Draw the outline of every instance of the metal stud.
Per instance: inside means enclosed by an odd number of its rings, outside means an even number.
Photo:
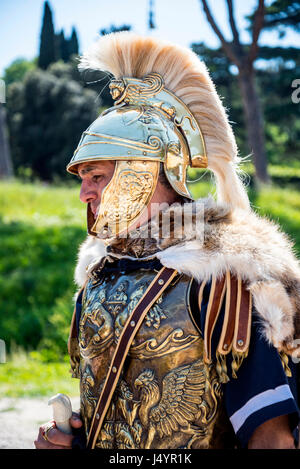
[[[224,350],[227,350],[228,348],[228,344],[224,344],[223,347]]]
[[[164,280],[163,279],[159,279],[158,282],[159,285],[163,285],[164,284]]]
[[[244,342],[243,340],[238,340],[237,344],[239,345],[237,346],[241,346],[239,347],[243,346]]]
[[[98,412],[96,415],[96,419],[98,419],[99,421],[100,416]]]
[[[112,372],[115,373],[117,372],[117,368],[115,366],[112,368]]]
[[[134,322],[136,321],[131,321],[130,324],[133,328],[134,327],[136,323]]]

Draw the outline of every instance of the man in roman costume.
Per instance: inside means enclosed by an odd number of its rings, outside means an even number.
[[[289,240],[276,225],[254,214],[238,173],[237,147],[226,113],[205,66],[190,50],[152,38],[140,37],[132,33],[122,32],[101,37],[81,61],[81,68],[108,71],[112,76],[110,89],[116,105],[101,114],[83,134],[67,170],[82,179],[80,199],[87,204],[88,238],[80,248],[75,276],[79,289],[70,332],[69,347],[73,376],[80,379],[81,406],[79,419],[71,421],[73,428],[82,426],[85,441],[81,447],[101,449],[246,448],[295,448],[299,415],[297,403],[296,374],[298,323],[300,311],[300,270]],[[188,168],[209,168],[215,177],[217,197],[194,200],[187,183]],[[79,447],[81,438],[63,434],[54,425],[41,428],[36,448]]]

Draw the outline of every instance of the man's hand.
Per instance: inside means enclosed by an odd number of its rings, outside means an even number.
[[[52,428],[49,430],[47,435],[48,441],[44,439],[43,435],[45,431],[49,424],[49,422],[40,427],[38,437],[34,442],[36,449],[72,449],[72,441],[75,436],[71,434],[67,434],[62,432],[56,428]],[[82,421],[77,413],[73,412],[71,417],[69,421],[72,428],[77,429],[82,426]]]
[[[265,422],[261,425],[257,427],[253,434],[248,443],[248,449],[295,449],[294,439],[290,429],[288,417],[287,415],[283,415],[269,420]]]

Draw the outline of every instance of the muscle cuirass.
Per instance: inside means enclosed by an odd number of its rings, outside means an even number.
[[[229,420],[225,415],[222,403],[222,389],[214,364],[203,361],[203,338],[192,317],[189,305],[189,292],[191,280],[187,275],[178,275],[154,304],[147,314],[131,345],[124,367],[96,444],[96,448],[136,449],[141,448],[161,449],[190,448],[223,448],[231,431]],[[98,277],[90,278],[83,292],[78,341],[78,357],[72,356],[74,364],[77,360],[80,380],[81,406],[81,413],[86,433],[88,434],[96,405],[110,365],[111,359],[125,322],[156,274],[155,271],[141,269],[122,275],[100,273]]]

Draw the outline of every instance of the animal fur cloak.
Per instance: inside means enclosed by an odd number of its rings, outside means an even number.
[[[204,223],[201,228],[202,233],[195,232],[193,217],[189,226],[185,226],[183,238],[173,236],[165,239],[159,236],[160,220],[157,215],[150,222],[152,238],[142,237],[144,226],[134,232],[134,236],[125,239],[113,240],[107,248],[101,239],[89,236],[80,247],[75,275],[75,280],[78,286],[82,286],[92,271],[105,256],[137,258],[157,257],[164,266],[174,268],[180,273],[187,274],[199,281],[208,280],[213,275],[220,277],[228,270],[235,275],[241,275],[252,295],[254,307],[261,319],[262,332],[267,341],[279,350],[294,356],[300,354],[300,312],[300,265],[293,251],[292,243],[276,224],[250,211],[234,209],[223,203],[218,203],[210,197],[189,204],[186,208],[194,212],[198,209],[202,210]],[[177,218],[173,216],[181,207],[170,206],[164,213],[172,212],[171,220]],[[172,233],[175,234],[180,227],[173,223]]]

